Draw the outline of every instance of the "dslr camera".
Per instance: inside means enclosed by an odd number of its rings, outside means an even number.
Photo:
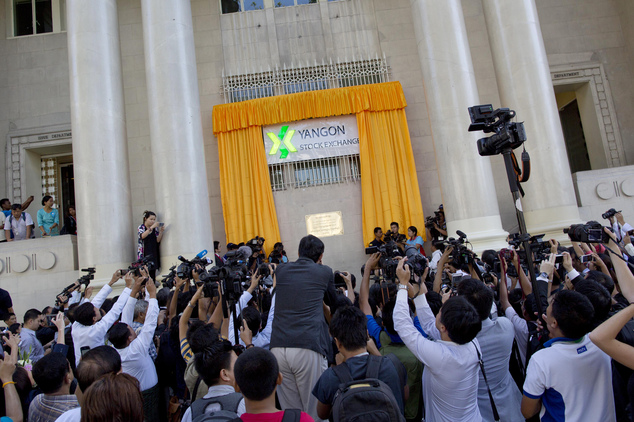
[[[618,211],[613,208],[610,209],[601,215],[603,219],[609,219],[615,216],[616,213],[620,213],[623,211]]]
[[[601,224],[596,221],[589,221],[584,224],[575,224],[563,230],[564,233],[568,234],[572,242],[595,243],[608,243],[610,240],[609,234],[605,233]]]
[[[141,258],[134,262],[126,269],[121,269],[120,272],[122,276],[128,273],[128,272],[132,272],[135,277],[141,277],[140,269],[146,265],[148,272],[154,270],[154,264],[152,260],[152,256],[148,255]]]

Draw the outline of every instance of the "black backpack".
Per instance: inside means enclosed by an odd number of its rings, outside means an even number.
[[[338,422],[404,422],[405,418],[400,409],[391,388],[378,378],[382,357],[368,355],[367,367],[365,379],[353,380],[349,368],[345,363],[338,365],[333,368],[335,374],[341,382],[333,403],[333,421]]]

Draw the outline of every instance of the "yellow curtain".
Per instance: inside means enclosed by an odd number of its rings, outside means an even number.
[[[260,127],[247,127],[249,128],[218,133],[220,182],[223,211],[227,240],[234,243],[245,242],[258,235],[266,238],[265,247],[269,252],[275,243],[280,241],[279,229],[269,176],[266,155]]]
[[[247,101],[213,106],[213,130],[215,134],[255,126],[262,126],[323,117],[356,114],[362,111],[380,111],[402,109],[407,105],[400,82],[386,82],[386,83],[366,85],[307,92],[256,99]]]
[[[405,233],[409,225],[417,226],[420,236],[425,237],[424,220],[415,167],[404,109],[407,105],[400,82],[384,83],[299,93],[215,106],[213,110],[213,131],[218,136],[221,193],[227,240],[234,242],[246,241],[256,235],[265,236],[267,249],[280,239],[277,218],[269,179],[268,168],[261,130],[262,126],[322,117],[356,114],[359,127],[364,244],[372,240],[374,226],[386,227],[392,221],[398,221]]]
[[[407,227],[416,226],[419,234],[426,240],[424,225],[424,217],[418,185],[416,169],[412,151],[407,122],[404,109],[385,111],[367,111],[357,114],[360,143],[360,155],[362,198],[362,222],[364,241],[366,245],[374,238],[373,233],[374,227],[379,226],[388,231],[391,221],[399,222],[401,233],[407,233]]]

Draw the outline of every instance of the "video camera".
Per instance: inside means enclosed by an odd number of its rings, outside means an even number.
[[[453,249],[452,254],[451,252],[452,261],[460,266],[467,265],[475,265],[475,261],[477,256],[474,252],[465,245],[465,243],[469,243],[467,237],[465,233],[457,229],[456,233],[460,237],[457,239],[450,237],[446,241],[441,242],[447,247],[451,246]]]
[[[366,254],[372,254],[378,252],[380,253],[379,266],[383,273],[384,281],[395,282],[397,278],[396,273],[396,269],[403,254],[394,240],[390,240],[380,246],[376,246],[365,248]],[[404,265],[410,269],[410,282],[415,283],[414,271],[409,261]],[[421,274],[415,273],[420,276]]]
[[[154,270],[154,263],[152,258],[152,254],[141,258],[134,262],[126,269],[121,269],[120,272],[122,276],[128,273],[128,272],[132,272],[135,277],[141,277],[140,269],[146,265],[148,272]]]
[[[488,156],[500,154],[506,149],[515,149],[522,145],[527,139],[524,124],[510,121],[516,116],[515,111],[507,108],[502,108],[494,110],[492,105],[479,105],[468,108],[469,113],[472,124],[469,127],[468,131],[482,131],[485,133],[493,133],[495,134],[487,138],[482,138],[477,141],[478,152],[482,156]]]
[[[605,233],[601,224],[596,221],[589,221],[584,224],[574,224],[562,231],[569,235],[571,241],[575,242],[592,243],[609,243],[611,237],[606,233]]]
[[[71,292],[83,285],[87,287],[94,278],[94,274],[96,273],[96,270],[93,266],[79,271],[88,273],[84,275],[77,279],[78,284],[74,283],[64,288],[57,296],[56,302],[60,303],[59,298],[61,296],[66,296],[67,298],[64,303],[68,302],[69,297],[68,297]]]
[[[175,284],[176,270],[176,265],[173,265],[173,266],[169,268],[169,272],[168,275],[163,276],[163,278],[161,281],[164,287],[171,289],[173,288]]]

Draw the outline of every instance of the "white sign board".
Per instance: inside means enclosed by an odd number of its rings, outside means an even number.
[[[333,212],[307,215],[305,217],[307,229],[307,234],[311,234],[318,237],[326,237],[340,235],[344,234],[342,215],[341,211],[337,211]]]
[[[340,116],[307,120],[266,126],[262,128],[268,164],[274,164],[297,161],[301,161],[347,155],[359,154],[359,139],[356,116],[352,115]]]

